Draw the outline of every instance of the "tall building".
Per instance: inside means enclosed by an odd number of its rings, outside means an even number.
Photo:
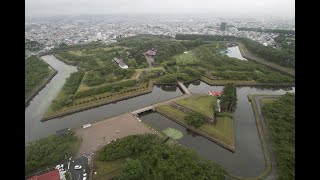
[[[220,28],[222,31],[226,31],[227,29],[227,23],[226,22],[222,22]]]

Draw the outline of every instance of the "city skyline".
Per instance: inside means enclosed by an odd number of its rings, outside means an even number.
[[[177,0],[173,1],[167,0],[134,0],[136,1],[122,0],[115,1],[107,0],[103,1],[99,0],[90,0],[92,1],[84,0],[53,0],[49,1],[37,0],[26,0],[25,4],[26,16],[30,16],[34,17],[45,16],[73,15],[94,14],[157,14],[157,13],[164,14],[208,14],[225,17],[232,16],[252,17],[257,16],[285,17],[294,18],[295,10],[295,4],[294,0],[261,0],[257,1],[251,0],[244,0],[240,1],[232,0],[221,1],[209,0]],[[284,9],[281,7],[287,7]]]

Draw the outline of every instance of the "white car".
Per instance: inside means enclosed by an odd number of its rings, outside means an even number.
[[[77,170],[81,169],[83,167],[80,165],[76,165],[75,168]]]
[[[83,180],[87,180],[87,177],[83,177]]]
[[[87,175],[87,173],[85,173],[84,172],[83,177],[86,177]]]
[[[54,168],[57,169],[63,169],[64,165],[62,164],[58,165]]]

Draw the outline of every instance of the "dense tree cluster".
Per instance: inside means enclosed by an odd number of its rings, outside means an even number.
[[[89,86],[94,86],[99,85],[105,82],[105,80],[101,75],[99,72],[94,71],[90,71],[86,73],[85,77],[82,82],[86,85]]]
[[[70,104],[74,101],[74,95],[79,87],[81,82],[84,75],[84,72],[80,70],[80,71],[75,72],[70,74],[70,77],[67,78],[65,83],[62,89],[63,91],[63,96],[58,100],[53,100],[52,104],[51,106],[54,111],[61,109],[61,108]]]
[[[208,70],[213,71],[211,74],[213,76],[219,77],[225,80],[254,80],[258,82],[265,83],[283,83],[294,82],[294,79],[290,77],[269,69],[269,68],[260,65],[253,62],[247,61],[243,61],[233,58],[231,58],[218,52],[214,51],[214,48],[207,46],[201,46],[195,49],[194,48],[194,53],[198,60],[197,65],[202,67]]]
[[[44,80],[44,78],[48,77],[50,70],[47,64],[35,56],[31,56],[25,60],[25,95],[26,95],[30,92],[38,85]]]
[[[273,33],[288,34],[293,34],[293,35],[295,34],[295,30],[291,30],[277,29],[270,29],[254,28],[241,27],[237,29],[239,30],[237,31],[254,31],[258,32]]]
[[[74,94],[77,90],[81,82],[84,75],[84,71],[80,71],[82,70],[69,74],[71,75],[66,79],[66,83],[64,84],[63,89],[64,93],[69,95],[70,94]]]
[[[193,127],[198,128],[205,123],[207,118],[203,115],[199,113],[195,112],[193,112],[189,114],[185,117],[186,122],[190,125],[195,126]]]
[[[152,48],[156,49],[157,50],[157,54],[155,57],[155,61],[158,63],[164,60],[168,59],[174,55],[179,54],[186,50],[186,46],[185,48],[182,43],[170,40],[171,39],[166,38],[162,38],[158,36],[153,36],[151,35],[147,36],[143,36],[139,35],[141,36],[136,36],[121,40],[121,41],[117,43],[118,45],[123,46],[130,47],[131,49],[129,58],[133,58],[139,66],[146,62],[145,55],[144,57],[143,53]],[[193,47],[193,44],[189,43],[183,43],[189,47]]]
[[[275,38],[274,39],[276,43],[280,45],[280,48],[285,49],[293,50],[294,52],[295,48],[295,37],[292,35],[288,35],[281,34]]]
[[[278,179],[295,179],[295,95],[288,93],[279,98],[279,99],[269,104],[264,105],[263,110],[263,114],[265,118],[271,137],[272,147],[276,155],[277,161],[277,170],[279,175]]]
[[[293,67],[294,69],[295,65],[295,54],[294,50],[290,49],[275,49],[271,47],[266,47],[259,43],[249,39],[245,38],[241,41],[247,48],[247,49],[258,56],[263,58],[267,60],[278,64],[282,66]]]
[[[33,51],[32,52],[41,50],[43,48],[45,48],[43,47],[45,46],[40,43],[36,41],[32,41],[28,39],[26,39],[25,44],[25,49],[29,51]]]
[[[217,179],[225,179],[225,171],[214,163],[200,159],[195,152],[180,146],[170,147],[166,144],[162,144],[158,136],[149,134],[151,135],[139,135],[129,136],[119,140],[103,148],[99,153],[100,160],[113,160],[119,158],[129,158],[122,167],[120,173],[116,178],[119,179],[133,179],[137,180],[152,179]],[[109,154],[112,158],[108,158]],[[115,155],[116,154],[123,154],[121,155]]]
[[[221,97],[221,101],[220,103],[222,112],[223,111],[234,112],[237,106],[237,101],[238,101],[237,97],[236,88],[234,85],[235,84],[227,84],[223,89]]]
[[[30,143],[26,145],[25,150],[25,173],[28,174],[45,169],[45,168],[49,168],[65,160],[65,154],[69,157],[76,153],[80,144],[80,139],[71,132],[64,136],[53,135]]]
[[[116,141],[116,143],[112,143],[107,146],[103,147],[103,148],[99,154],[99,159],[102,160],[106,161],[115,160],[121,158],[140,155],[150,148],[156,144],[157,144],[161,141],[157,138],[157,136],[151,134],[147,134],[145,135],[136,135],[128,136],[119,140],[120,141]]]

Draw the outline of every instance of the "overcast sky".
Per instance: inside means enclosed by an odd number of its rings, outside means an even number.
[[[143,13],[176,13],[180,14],[185,13],[208,13],[223,16],[240,16],[245,15],[254,16],[258,15],[267,16],[294,17],[295,9],[295,0],[25,0],[26,16],[44,16],[67,15],[96,14],[120,14]]]

